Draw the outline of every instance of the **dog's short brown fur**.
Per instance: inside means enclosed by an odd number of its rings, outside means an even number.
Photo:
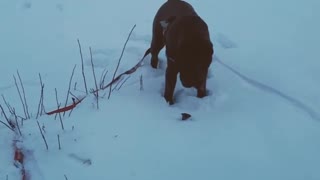
[[[197,90],[197,97],[202,97],[206,96],[206,84],[208,69],[212,61],[213,50],[213,46],[211,42],[208,28],[206,23],[199,17],[190,4],[179,0],[168,0],[158,11],[155,17],[153,27],[153,36],[151,46],[151,52],[152,56],[151,61],[151,66],[156,68],[158,63],[158,52],[166,45],[167,66],[166,73],[165,91],[164,96],[167,102],[174,104],[173,96],[177,78],[177,74],[180,73],[180,79],[184,87],[195,87]]]
[[[151,61],[151,65],[153,68],[157,68],[158,64],[158,55],[161,50],[164,46],[165,44],[163,34],[163,30],[160,24],[161,21],[166,20],[170,17],[184,16],[191,15],[197,16],[197,14],[193,8],[190,4],[184,1],[178,0],[169,0],[163,4],[159,9],[155,15],[153,23],[151,49],[151,56],[152,54]]]

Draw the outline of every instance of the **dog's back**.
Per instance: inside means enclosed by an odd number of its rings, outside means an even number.
[[[198,16],[196,12],[192,6],[188,3],[184,1],[178,0],[169,0],[163,4],[159,9],[156,14],[154,18],[153,25],[151,48],[152,59],[151,60],[151,66],[155,68],[157,67],[158,59],[158,55],[160,51],[164,46],[165,44],[163,40],[163,35],[162,28],[160,24],[160,21],[168,19],[169,17],[176,16],[176,17],[183,16]]]

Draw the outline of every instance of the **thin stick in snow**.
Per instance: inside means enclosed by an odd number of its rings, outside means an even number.
[[[113,91],[117,89],[123,80],[123,78],[120,78],[117,82],[113,89],[111,90]]]
[[[16,114],[16,113],[13,107],[11,107],[9,103],[8,103],[3,95],[2,96],[3,100],[6,105],[8,109],[11,114],[16,116],[22,120],[23,122],[24,118]]]
[[[43,109],[43,103],[44,89],[44,83],[43,85],[41,75],[39,72],[39,76],[41,88],[41,93],[39,102],[38,107],[37,116],[36,114],[36,119],[38,119],[38,117],[42,115]]]
[[[75,82],[74,85],[74,90],[76,90],[77,86],[77,82]]]
[[[68,180],[67,176],[65,175],[64,174],[65,180]]]
[[[48,145],[45,137],[41,129],[39,122],[37,121],[38,126],[42,137],[45,143],[46,147],[47,151],[48,149]]]
[[[24,88],[23,83],[20,76],[19,72],[17,69],[17,74],[19,79],[22,90],[24,101],[26,112],[26,113],[28,117],[26,118],[30,119],[30,115],[28,110],[28,106],[27,102]]]
[[[141,73],[140,80],[140,91],[143,91],[144,90],[143,85],[143,77]]]
[[[2,113],[4,116],[7,122],[10,126],[12,126],[8,118],[6,115],[6,114],[1,104],[0,103],[0,108],[2,112]],[[14,127],[12,127],[12,128],[13,128]]]
[[[66,100],[65,105],[66,108],[68,102],[70,89],[71,87],[72,80],[74,75],[74,70],[75,72],[76,65],[75,65],[72,71],[71,78],[70,76],[68,91]],[[64,111],[63,116],[65,116],[65,112]]]
[[[81,100],[71,92],[68,92],[72,95],[70,96],[74,96],[72,97],[76,99],[79,101]],[[75,102],[74,99],[73,102]]]
[[[57,136],[58,140],[59,150],[61,150],[60,138],[59,133]]]
[[[119,91],[121,88],[125,83],[131,76],[128,76],[121,84],[117,90]]]
[[[13,129],[8,125],[4,122],[0,120],[0,123],[4,125],[14,132],[14,129]]]
[[[2,98],[8,109],[11,114],[13,114],[12,108],[6,100],[4,96],[2,94]]]
[[[60,107],[60,105],[58,99],[57,89],[55,87],[55,91],[57,104],[58,110]],[[61,125],[62,129],[63,131],[64,129],[64,127],[61,115],[62,114],[58,113]]]
[[[20,99],[20,100],[22,104],[25,116],[26,119],[28,119],[28,117],[25,106],[24,101],[23,101],[21,93],[16,80],[15,76],[13,76],[15,83],[15,85],[17,89]]]
[[[80,53],[82,65],[82,73],[85,87],[86,93],[87,94],[88,94],[88,90],[87,87],[85,74],[84,69],[84,62],[82,52],[81,45],[79,39],[77,40],[78,42]]]
[[[19,135],[22,136],[22,135],[18,121],[18,118],[15,112],[15,109],[13,109],[13,114],[15,118],[16,126],[18,129]]]
[[[94,79],[96,88],[96,92],[94,93],[96,97],[97,105],[97,109],[99,109],[99,103],[98,99],[99,101],[98,87],[95,73],[93,61],[92,52],[91,47],[89,47],[90,52],[91,62],[93,74]]]
[[[104,85],[105,79],[108,72],[108,70],[104,69],[101,75],[100,80],[100,89],[102,89]]]
[[[116,69],[113,75],[112,81],[114,80],[118,69],[120,65],[121,60],[125,50],[127,44],[133,31],[136,26],[137,25],[134,25],[131,30],[128,36],[124,45],[119,59],[118,62]],[[112,92],[112,85],[111,83],[108,97],[109,100]]]
[[[69,118],[71,116],[71,112],[72,113],[74,108],[72,108],[69,114]],[[73,104],[76,104],[75,98],[72,98]],[[76,99],[79,101],[80,101],[77,97]]]

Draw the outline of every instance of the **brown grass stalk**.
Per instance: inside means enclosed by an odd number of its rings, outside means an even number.
[[[131,30],[128,36],[124,45],[120,56],[118,62],[117,66],[113,75],[112,81],[114,81],[116,74],[120,65],[121,60],[123,56],[126,46],[130,38],[133,31],[136,26],[137,25],[134,25]],[[110,86],[109,92],[108,99],[110,99],[112,91],[112,83]]]
[[[17,83],[17,81],[14,75],[13,77],[15,82],[15,86],[16,86],[20,99],[20,100],[22,104],[25,116],[26,119],[28,119],[28,117],[25,106],[21,93]]]
[[[46,148],[48,151],[48,145],[45,137],[41,129],[39,122],[37,121],[38,126],[42,137],[45,143]]]
[[[77,39],[78,43],[81,59],[82,67],[82,74],[84,82],[86,93],[87,94],[88,94],[88,90],[86,80],[84,68],[84,62],[82,52],[81,45],[79,39],[78,40]]]
[[[36,117],[37,120],[40,115],[41,117],[44,108],[43,104],[44,92],[44,85],[42,81],[41,74],[39,73],[40,84],[41,88],[40,101],[39,99],[38,109]]]
[[[25,107],[27,116],[27,119],[30,119],[30,114],[29,113],[28,106],[26,98],[25,90],[23,84],[23,83],[20,76],[19,72],[17,69],[17,74],[19,79],[22,91],[24,102]]]
[[[69,82],[68,91],[65,103],[65,107],[66,107],[69,99],[69,96],[70,92],[69,94],[71,87],[72,81],[74,74],[74,70],[75,72],[76,65],[75,65],[72,71],[72,72]],[[64,111],[63,116],[65,116],[65,112]]]
[[[58,95],[57,90],[55,87],[55,93],[56,97],[57,107],[59,110],[60,106],[58,99]],[[63,131],[64,129],[64,125],[62,120],[61,113],[58,113],[59,118],[62,129]]]
[[[98,87],[96,77],[94,66],[93,60],[92,51],[91,47],[89,47],[90,55],[91,62],[93,75],[96,89],[95,92],[93,91],[95,95],[97,104],[97,109],[99,109],[99,100]]]

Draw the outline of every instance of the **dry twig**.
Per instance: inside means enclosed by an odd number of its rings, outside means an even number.
[[[10,105],[6,100],[4,96],[2,94],[2,98],[8,109],[11,114],[13,113],[13,110],[11,109],[13,109]]]
[[[101,90],[104,85],[105,79],[108,72],[108,70],[104,69],[101,75],[100,80],[100,88]]]
[[[141,73],[140,80],[140,91],[143,91],[144,90],[143,81],[143,77]]]
[[[99,100],[98,87],[95,73],[93,61],[92,52],[91,47],[89,48],[90,52],[91,62],[93,75],[95,83],[96,91],[94,94],[95,94],[96,98],[97,105],[97,109],[99,109]]]
[[[18,130],[20,136],[22,136],[22,135],[18,121],[18,118],[15,112],[15,109],[13,109],[13,114],[15,118],[16,126]]]
[[[24,88],[23,83],[20,76],[19,72],[17,69],[17,74],[19,79],[22,90],[24,100],[25,110],[26,108],[27,119],[30,119],[30,115],[28,110],[28,106],[27,102]]]
[[[0,120],[0,123],[4,125],[10,129],[10,130],[14,132],[14,129],[9,126],[9,125],[4,122]]]
[[[5,111],[4,113],[4,110],[2,106],[1,105],[0,103],[0,108],[4,117],[6,120],[8,124],[8,125],[4,123],[3,124],[7,126],[8,126],[12,127],[9,129],[13,130],[14,128],[13,124],[10,122],[8,116],[7,116]]]
[[[22,104],[25,116],[26,119],[28,119],[28,117],[25,106],[24,101],[23,101],[21,93],[16,80],[15,76],[12,77],[14,77],[15,85],[17,89],[20,99],[20,100]]]
[[[38,107],[37,116],[36,114],[36,118],[37,120],[40,115],[41,117],[44,107],[43,103],[44,93],[44,83],[43,85],[41,75],[39,72],[39,76],[41,88],[41,93],[39,102]]]
[[[61,150],[60,138],[59,133],[57,136],[58,140],[59,150]]]
[[[120,65],[121,60],[122,58],[127,44],[133,31],[136,26],[137,25],[134,25],[131,30],[128,36],[124,45],[119,59],[118,62],[116,69],[113,75],[112,81],[114,81],[117,71]],[[111,83],[108,97],[109,100],[112,92],[112,85]]]
[[[60,105],[58,99],[57,89],[55,87],[55,91],[57,104],[58,110],[60,107]],[[64,127],[61,115],[62,114],[58,113],[61,125],[62,129],[63,131],[64,129]]]
[[[86,80],[84,69],[84,62],[82,52],[81,45],[79,39],[77,40],[78,42],[80,52],[82,67],[82,73],[85,87],[86,93],[87,94],[88,94],[88,90]]]
[[[74,70],[75,72],[76,65],[75,65],[72,71],[71,78],[70,76],[68,91],[66,100],[65,105],[66,108],[68,102],[70,90],[72,81],[74,74]],[[63,116],[65,116],[65,112],[64,111]]]
[[[48,149],[48,145],[45,137],[41,129],[39,122],[37,121],[38,126],[42,137],[45,143],[46,147],[47,151]]]
[[[131,76],[128,76],[121,84],[117,90],[119,91],[124,84]]]

